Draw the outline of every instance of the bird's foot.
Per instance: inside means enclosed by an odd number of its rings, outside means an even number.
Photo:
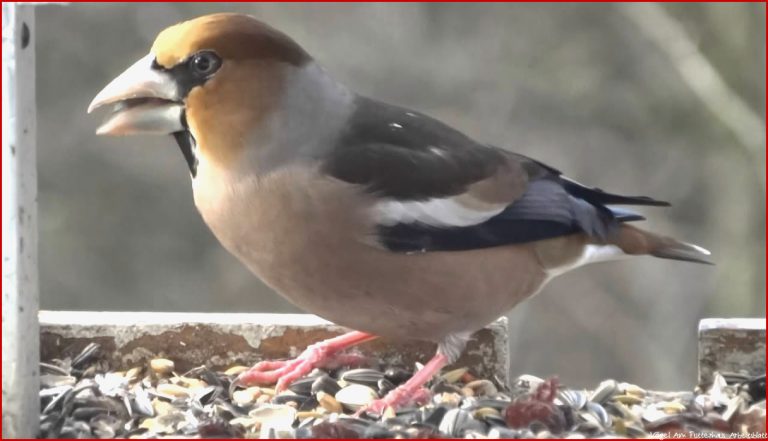
[[[384,398],[375,400],[366,406],[357,411],[355,415],[358,416],[367,413],[376,415],[380,415],[389,407],[396,409],[407,405],[411,403],[424,404],[430,400],[430,393],[423,387],[433,376],[439,372],[441,368],[447,364],[448,359],[445,355],[438,353],[420,370],[402,385],[389,392]]]
[[[276,391],[279,392],[284,390],[294,381],[309,373],[316,367],[331,366],[338,366],[358,363],[365,358],[352,354],[337,354],[344,348],[376,338],[375,336],[355,331],[308,346],[298,357],[292,360],[272,361],[261,361],[248,370],[239,375],[232,386],[267,385],[276,383]]]
[[[263,361],[258,363],[248,370],[242,373],[236,381],[240,385],[246,386],[253,385],[267,385],[276,384],[276,390],[281,391],[287,388],[292,382],[308,373],[315,367],[319,365],[329,357],[328,349],[317,344],[307,347],[303,353],[293,360],[271,361]]]
[[[431,393],[425,388],[421,386],[415,389],[411,388],[406,385],[402,385],[391,391],[383,398],[375,400],[359,410],[354,415],[358,417],[365,413],[375,415],[381,415],[385,413],[386,409],[390,408],[394,410],[413,404],[420,406],[427,404],[431,399]]]

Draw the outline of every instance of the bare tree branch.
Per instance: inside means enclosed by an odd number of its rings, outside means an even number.
[[[644,36],[651,41],[667,56],[686,84],[699,98],[715,117],[719,119],[735,136],[741,144],[755,160],[760,169],[758,174],[764,189],[765,179],[762,156],[764,149],[766,127],[764,122],[724,80],[717,70],[701,52],[685,30],[682,24],[657,3],[622,3],[617,6],[622,13],[636,25]]]

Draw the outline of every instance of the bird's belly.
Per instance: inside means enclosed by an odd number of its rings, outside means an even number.
[[[333,181],[304,182],[295,175],[281,182],[260,182],[216,198],[216,208],[195,189],[196,202],[204,218],[221,243],[267,284],[300,308],[343,326],[392,338],[409,338],[439,340],[449,333],[473,331],[496,319],[518,303],[538,291],[546,277],[532,247],[526,245],[508,246],[480,250],[410,254],[393,253],[371,245],[370,228],[362,211],[366,202],[344,185]]]
[[[299,307],[343,326],[393,338],[410,338],[439,340],[449,333],[473,331],[484,326],[505,313],[518,303],[537,292],[545,280],[543,272],[527,255],[528,251],[514,248],[487,250],[480,252],[453,252],[410,255],[381,251],[357,244],[330,248],[321,243],[306,242],[300,249],[289,249],[279,255],[251,258],[241,255],[241,260],[269,285]]]

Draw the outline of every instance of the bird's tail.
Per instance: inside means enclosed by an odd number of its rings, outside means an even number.
[[[661,258],[685,261],[712,265],[713,264],[708,258],[711,253],[707,250],[699,246],[679,241],[675,239],[655,234],[623,223],[607,243],[619,247],[625,254],[632,255],[649,255]]]

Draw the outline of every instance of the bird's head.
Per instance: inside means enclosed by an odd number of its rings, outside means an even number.
[[[311,61],[309,55],[296,43],[284,34],[249,16],[223,13],[204,16],[169,27],[158,35],[149,53],[122,73],[97,94],[88,108],[88,112],[105,105],[114,105],[114,111],[97,130],[97,134],[114,135],[145,134],[173,134],[181,146],[193,174],[196,166],[195,146],[205,149],[206,158],[223,163],[233,160],[249,138],[280,103],[291,69],[299,69]]]

